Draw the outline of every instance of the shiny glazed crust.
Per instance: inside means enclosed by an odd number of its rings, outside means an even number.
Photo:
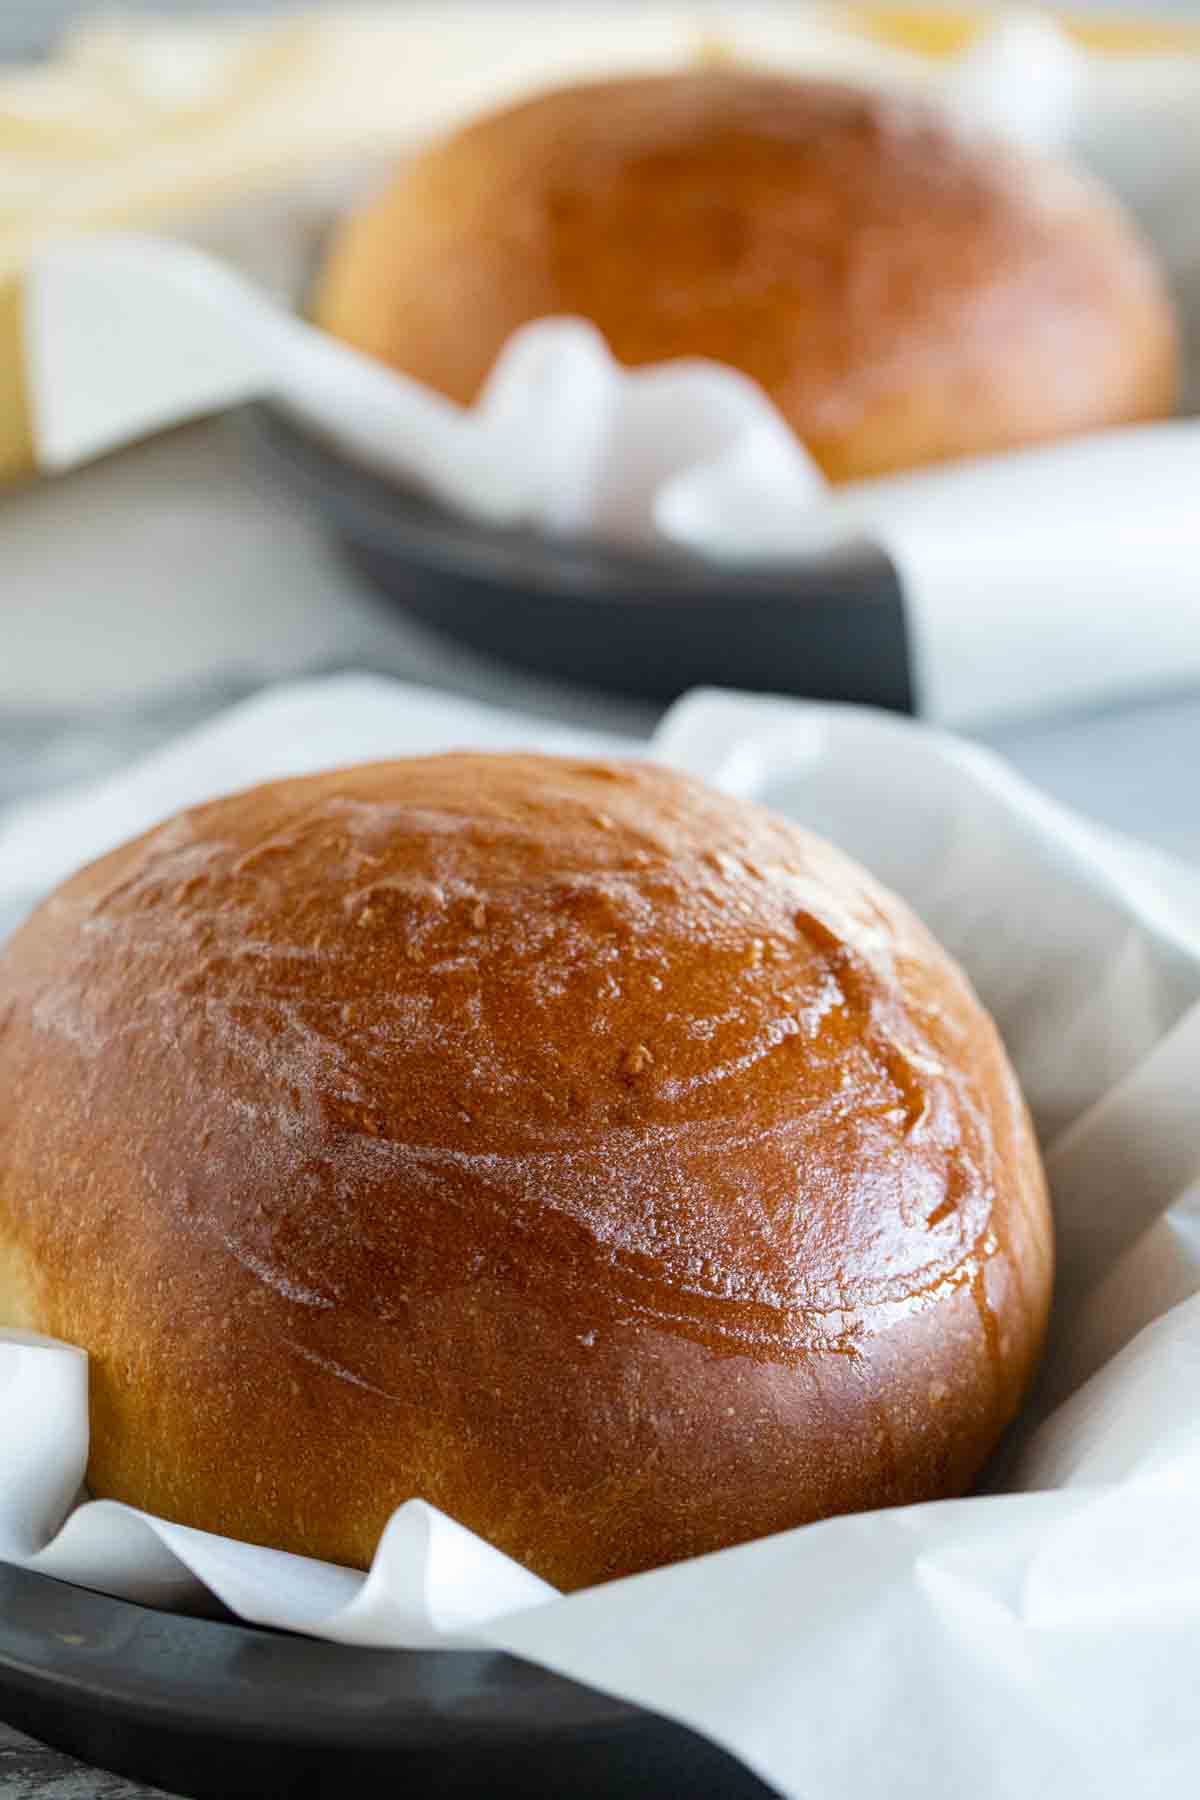
[[[280,782],[191,811],[85,869],[41,906],[0,957],[0,1315],[85,1346],[93,1354],[93,1489],[186,1523],[346,1563],[366,1564],[391,1509],[419,1494],[567,1589],[839,1512],[953,1494],[967,1488],[1018,1405],[1043,1336],[1053,1263],[1046,1193],[1029,1121],[999,1039],[963,977],[906,907],[835,850],[791,825],[653,766],[460,755],[386,764]]]
[[[568,88],[482,120],[420,155],[350,217],[335,241],[316,295],[316,316],[333,334],[466,403],[475,396],[509,334],[531,319],[572,313],[594,321],[627,366],[692,355],[716,358],[756,378],[833,479],[845,480],[1165,415],[1176,400],[1176,340],[1170,307],[1152,258],[1115,202],[1082,174],[992,143],[966,143],[920,103],[839,87],[737,72],[702,72]]]

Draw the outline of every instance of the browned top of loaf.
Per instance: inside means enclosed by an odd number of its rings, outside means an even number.
[[[1024,1267],[1043,1189],[1021,1102],[994,1031],[960,973],[908,910],[838,852],[801,830],[662,769],[524,757],[448,756],[288,780],[194,810],[82,871],[17,936],[4,958],[0,1029],[30,1002],[43,1044],[61,1042],[74,1070],[49,1099],[65,1120],[53,1141],[96,1144],[96,1159],[141,1196],[134,1231],[175,1236],[171,1265],[198,1272],[228,1259],[286,1299],[335,1315],[387,1318],[411,1296],[448,1292],[481,1277],[560,1296],[583,1329],[619,1318],[767,1360],[852,1345],[959,1285],[983,1295],[982,1266],[1000,1249]],[[43,1279],[72,1268],[49,1209],[23,1228]],[[76,1168],[37,1176],[91,1212],[91,1232],[123,1216],[119,1195],[82,1194]],[[38,1071],[13,1067],[23,1089]]]
[[[410,161],[383,192],[354,212],[336,239],[318,289],[317,318],[335,334],[465,402],[476,394],[506,338],[523,323],[546,315],[577,314],[598,324],[620,362],[634,366],[682,356],[710,356],[754,376],[834,478],[849,478],[1164,413],[1174,403],[1176,347],[1170,309],[1154,261],[1117,204],[1080,172],[992,141],[968,139],[917,99],[728,69],[597,83],[553,91],[472,124]]]

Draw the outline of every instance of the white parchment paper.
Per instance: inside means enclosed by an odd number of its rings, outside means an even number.
[[[964,1500],[835,1520],[564,1599],[418,1500],[396,1513],[368,1577],[146,1519],[112,1503],[76,1504],[86,1458],[86,1359],[76,1350],[6,1334],[0,1344],[0,1557],[155,1604],[199,1604],[211,1592],[246,1618],[347,1642],[422,1646],[471,1642],[502,1647],[671,1715],[713,1737],[795,1800],[1031,1800],[1176,1800],[1200,1783],[1200,883],[1156,884],[1152,865],[1038,795],[987,754],[917,724],[862,710],[699,693],[673,709],[649,752],[827,832],[908,897],[965,964],[1004,1032],[1038,1120],[1053,1188],[1061,1265],[1051,1347],[1041,1384],[983,1494]],[[9,920],[76,863],[192,800],[264,777],[350,759],[468,745],[598,749],[586,738],[369,678],[344,678],[280,691],[245,706],[125,775],[0,821],[0,899]]]

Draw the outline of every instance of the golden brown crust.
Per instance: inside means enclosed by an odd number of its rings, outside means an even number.
[[[967,1486],[1017,1405],[1043,1333],[1052,1260],[1038,1152],[1002,1046],[964,979],[907,909],[836,851],[795,828],[661,769],[536,758],[451,756],[285,781],[194,810],[90,866],[41,907],[0,959],[0,1273],[22,1270],[36,1327],[88,1347],[94,1358],[94,1489],[189,1523],[351,1563],[366,1563],[391,1508],[418,1493],[567,1588],[847,1509],[952,1494]]]
[[[1169,414],[1176,396],[1176,341],[1170,306],[1152,258],[1115,202],[1081,175],[1009,148],[965,141],[916,101],[744,72],[710,71],[567,88],[480,121],[415,158],[384,192],[352,214],[336,239],[316,295],[316,316],[333,334],[467,403],[475,396],[508,335],[532,318],[570,313],[595,321],[620,361],[631,366],[682,356],[708,356],[745,371],[761,384],[831,477],[840,481]]]

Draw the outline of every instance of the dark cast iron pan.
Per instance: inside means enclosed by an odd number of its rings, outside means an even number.
[[[345,554],[384,600],[458,643],[545,676],[663,703],[690,688],[707,685],[853,701],[909,712],[916,706],[901,581],[883,550],[865,541],[778,565],[729,567],[680,552],[638,552],[476,523],[358,466],[265,403],[242,408],[242,422],[260,458],[339,542]]]
[[[663,1796],[670,1800],[769,1800],[770,1790],[728,1755],[679,1725],[500,1653],[410,1652],[349,1648],[220,1621],[160,1613],[0,1563],[0,1717],[19,1729],[101,1767],[202,1800],[353,1800],[367,1795],[461,1797],[614,1800],[619,1796]]]

